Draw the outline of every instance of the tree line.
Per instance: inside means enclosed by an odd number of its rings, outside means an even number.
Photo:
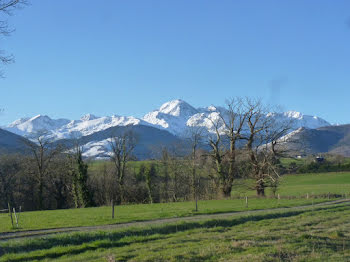
[[[97,206],[115,204],[171,202],[205,199],[230,198],[235,180],[245,178],[254,179],[254,187],[258,197],[264,197],[266,187],[277,187],[281,170],[279,159],[287,153],[284,137],[290,131],[291,123],[276,122],[276,118],[271,117],[271,110],[259,100],[244,98],[235,98],[228,101],[220,114],[211,114],[207,117],[211,127],[211,133],[202,127],[190,127],[186,140],[187,154],[183,155],[183,145],[175,145],[171,147],[159,147],[159,158],[149,161],[134,161],[133,151],[138,142],[131,130],[117,136],[111,136],[109,143],[110,158],[103,161],[89,161],[83,158],[83,148],[77,144],[72,150],[56,144],[45,136],[37,136],[34,142],[24,142],[29,153],[21,155],[0,155],[0,207],[6,207],[9,202],[13,206],[21,206],[25,210],[34,210]]]

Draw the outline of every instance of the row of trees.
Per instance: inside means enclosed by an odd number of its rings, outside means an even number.
[[[115,165],[114,160],[88,163],[81,156],[81,150],[77,150],[74,154],[67,154],[57,153],[57,148],[50,150],[44,149],[39,146],[32,155],[0,155],[0,206],[6,208],[7,202],[16,207],[22,206],[22,210],[58,209],[63,208],[97,206],[115,204],[172,202],[192,200],[194,195],[192,177],[188,174],[192,173],[192,164],[187,158],[179,157],[168,150],[164,148],[162,158],[158,160],[134,162],[120,162],[120,166]],[[199,199],[215,199],[218,194],[218,187],[210,177],[211,170],[208,163],[195,163],[201,167],[196,168],[197,176],[196,193]],[[209,161],[209,159],[201,159],[202,162]]]
[[[258,100],[235,98],[227,102],[227,108],[220,113],[207,116],[212,125],[212,133],[200,127],[190,128],[186,143],[189,150],[187,156],[180,155],[177,144],[170,148],[160,148],[161,155],[158,160],[129,163],[133,156],[134,149],[137,144],[137,139],[131,131],[110,138],[110,161],[88,163],[82,158],[82,148],[78,146],[69,151],[42,136],[38,137],[35,142],[25,142],[29,151],[29,155],[2,156],[0,160],[0,192],[1,206],[6,206],[8,202],[16,206],[22,205],[26,209],[49,209],[113,204],[136,203],[147,203],[207,199],[220,197],[230,197],[235,179],[250,178],[256,182],[254,186],[258,196],[265,196],[265,187],[276,186],[279,176],[279,159],[285,152],[283,137],[287,134],[292,124],[278,122],[267,114],[271,111]]]
[[[4,155],[0,155],[0,205],[3,206],[10,202],[12,206],[21,206],[27,210],[36,210],[75,207],[83,207],[92,205],[92,199],[88,184],[88,165],[83,161],[81,149],[77,149],[73,154],[64,154],[62,146],[57,146],[40,136],[35,143],[24,141],[28,150],[28,154]]]

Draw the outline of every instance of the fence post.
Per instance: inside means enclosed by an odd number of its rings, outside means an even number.
[[[113,198],[111,202],[112,208],[112,219],[114,219],[114,200]]]
[[[11,219],[12,227],[14,226],[13,223],[12,211],[9,202],[8,205],[9,215]]]
[[[309,199],[309,193],[307,193],[307,199]]]
[[[18,227],[18,218],[17,217],[15,208],[13,208],[13,212],[15,217],[16,223],[17,229]]]
[[[248,208],[248,196],[246,196],[245,198],[246,202],[245,200],[246,204],[246,208]]]

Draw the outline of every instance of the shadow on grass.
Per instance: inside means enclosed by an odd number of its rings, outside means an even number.
[[[213,219],[201,222],[181,222],[181,223],[142,228],[132,228],[111,232],[77,233],[68,234],[39,239],[25,240],[22,242],[16,242],[5,244],[0,247],[0,255],[10,254],[6,261],[18,261],[39,260],[49,258],[55,258],[67,255],[75,255],[83,252],[116,247],[120,247],[140,242],[145,242],[153,240],[162,239],[162,235],[166,235],[179,232],[201,228],[230,227],[253,221],[257,221],[282,218],[290,217],[312,212],[321,211],[338,211],[349,208],[343,206],[337,207],[328,207],[316,208],[313,210],[301,210],[245,216],[237,218]],[[132,241],[122,239],[127,237],[145,237],[139,240],[135,239]],[[65,247],[61,250],[47,250],[58,246]],[[37,254],[24,254],[27,252],[38,251],[42,251]],[[11,253],[19,255],[16,257],[11,257]],[[0,261],[2,260],[0,256]]]

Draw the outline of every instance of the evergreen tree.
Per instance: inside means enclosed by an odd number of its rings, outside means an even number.
[[[72,191],[74,203],[76,208],[83,207],[91,206],[92,204],[92,196],[87,185],[88,175],[88,166],[84,161],[82,157],[82,152],[80,148],[77,148],[75,157],[74,157],[72,165],[71,173],[73,178],[72,179]]]
[[[78,150],[77,159],[78,175],[77,180],[79,188],[78,187],[79,192],[79,196],[81,205],[83,207],[91,206],[92,204],[92,197],[87,185],[88,175],[88,166],[84,161],[82,158],[82,153],[80,149]]]

